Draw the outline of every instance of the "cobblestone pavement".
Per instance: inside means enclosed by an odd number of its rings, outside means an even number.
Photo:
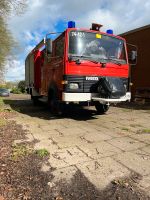
[[[16,119],[17,123],[22,124],[24,128],[28,130],[27,140],[30,141],[36,140],[35,148],[38,149],[44,148],[48,150],[50,154],[49,159],[49,165],[44,162],[41,170],[48,171],[50,167],[54,167],[55,182],[61,179],[70,180],[77,170],[80,170],[90,182],[98,188],[103,189],[114,179],[129,176],[133,171],[143,176],[138,185],[138,186],[146,191],[150,194],[150,110],[149,108],[129,107],[111,107],[107,114],[103,115],[96,115],[94,108],[89,108],[81,109],[77,107],[71,108],[64,118],[57,118],[53,116],[44,108],[42,106],[38,107],[33,107],[31,101],[27,98],[26,100],[22,99],[18,101],[16,98],[11,98],[10,102],[18,109],[19,114]]]

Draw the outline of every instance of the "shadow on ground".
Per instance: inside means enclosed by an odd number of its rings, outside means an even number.
[[[141,110],[150,111],[150,103],[140,104],[142,103],[128,102],[124,102],[126,103],[121,103],[116,105],[115,107],[123,108],[127,109],[136,110]]]
[[[64,114],[60,116],[56,116],[52,115],[50,111],[44,103],[40,102],[38,106],[34,106],[31,100],[20,100],[4,99],[4,103],[8,105],[9,104],[12,109],[16,111],[30,116],[48,120],[50,120],[62,118],[68,118],[81,121],[85,121],[91,119],[93,119],[97,118],[97,114],[95,110],[91,110],[87,108],[86,109],[80,106],[76,105],[68,105],[64,108],[66,109]]]
[[[14,160],[12,156],[13,148],[14,148],[13,143],[16,140],[25,140],[27,132],[23,130],[21,126],[12,121],[8,121],[5,126],[0,126],[0,138],[1,136],[0,145],[1,150],[0,153],[0,196],[7,200],[19,199],[26,200],[71,200],[138,200],[136,199],[145,200],[150,200],[150,197],[143,191],[138,188],[137,184],[141,178],[138,174],[133,173],[131,176],[118,179],[112,181],[105,189],[101,190],[97,189],[88,179],[84,173],[78,169],[69,182],[64,179],[58,180],[60,181],[54,183],[54,173],[55,169],[50,167],[50,170],[46,172],[41,171],[43,163],[48,164],[49,156],[41,158],[34,150],[26,154],[18,154],[18,159]],[[23,101],[21,104],[21,108],[17,106],[19,102],[15,101],[16,104],[13,103],[16,109],[25,109],[21,112],[26,112],[27,104],[32,111],[31,101]],[[24,145],[29,146],[30,148],[34,147],[29,143],[24,141]],[[45,112],[42,109],[40,106],[41,112]],[[99,180],[100,183],[104,180]]]
[[[43,162],[37,155],[33,154],[22,159],[16,163],[10,163],[9,172],[9,177],[6,179],[4,184],[9,186],[10,190],[7,191],[7,193],[1,193],[5,198],[10,200],[13,199],[17,199],[48,200],[106,200],[138,200],[136,199],[144,200],[148,200],[150,199],[147,194],[140,190],[135,184],[139,179],[138,175],[136,175],[112,181],[104,190],[98,190],[86,177],[80,170],[77,170],[69,183],[66,182],[65,179],[61,180],[56,183],[53,183],[53,169],[46,172],[42,172],[41,167]],[[54,185],[51,187],[48,185]],[[103,181],[102,179],[98,181]]]
[[[103,190],[98,190],[86,177],[80,170],[77,170],[77,171],[70,181],[70,183],[66,183],[64,182],[66,181],[62,180],[57,183],[59,189],[59,193],[62,197],[65,200],[93,200],[138,200],[136,199],[146,200],[150,199],[148,196],[135,185],[135,182],[139,182],[140,176],[136,174],[132,174],[130,177],[126,177],[119,179],[114,180]],[[102,181],[104,180],[100,180],[98,181]]]
[[[15,140],[25,139],[27,132],[22,129],[21,125],[18,125],[14,122],[8,122],[7,126],[0,127],[1,138],[0,142],[3,154],[0,154],[0,172],[1,176],[0,183],[0,197],[2,196],[6,200],[20,199],[25,200],[139,200],[150,200],[150,197],[143,191],[138,188],[137,184],[141,178],[139,175],[134,173],[127,177],[122,178],[113,180],[105,189],[101,190],[97,189],[80,170],[76,168],[77,169],[75,173],[68,183],[65,179],[61,179],[57,182],[53,182],[55,177],[53,172],[57,169],[55,169],[50,166],[50,170],[46,172],[41,171],[43,163],[48,164],[49,156],[43,157],[39,156],[35,151],[30,151],[30,153],[24,154],[18,154],[17,160],[12,158],[12,154],[14,146],[12,145]],[[36,141],[33,143],[24,142],[23,145],[29,146],[32,148]],[[99,182],[103,182],[103,180],[99,180]],[[56,177],[57,180],[60,177]],[[20,142],[19,145],[22,145]]]

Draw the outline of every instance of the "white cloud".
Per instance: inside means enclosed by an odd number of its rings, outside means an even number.
[[[30,33],[32,32],[26,31],[24,33],[24,39],[28,42],[29,42],[34,39],[33,35]]]
[[[25,48],[25,52],[27,56],[28,55],[34,47],[34,45],[29,45]]]
[[[23,61],[18,60],[11,58],[6,62],[6,71],[5,80],[7,81],[11,81],[24,80],[25,78],[25,74],[24,65]]]
[[[54,31],[54,27],[57,21],[61,19],[66,21],[71,20],[77,20],[77,27],[85,27],[90,28],[91,24],[93,21],[104,25],[104,30],[108,27],[112,27],[116,33],[120,33],[150,23],[149,13],[150,7],[150,2],[146,0],[140,1],[142,0],[128,0],[130,1],[122,0],[118,1],[112,0],[104,0],[106,1],[98,0],[93,1],[82,0],[78,1],[62,0],[61,1],[57,0],[28,0],[28,6],[27,10],[24,15],[20,16],[16,16],[12,17],[9,23],[11,29],[15,37],[20,41],[22,45],[28,41],[34,39],[36,42],[43,37],[43,31],[48,31],[46,32]]]
[[[95,21],[106,25],[106,24],[110,25],[115,24],[114,27],[118,29],[117,32],[125,31],[129,29],[135,28],[135,27],[144,25],[150,22],[149,16],[150,4],[147,0],[143,0],[141,4],[141,0],[131,0],[127,1],[123,0],[118,1],[112,0],[104,0],[106,1],[98,0],[93,1],[95,2],[85,0],[75,1],[65,0],[57,1],[59,0],[52,1],[54,0],[29,0],[29,8],[28,6],[27,11],[24,15],[17,17],[13,17],[10,21],[10,27],[13,32],[18,38],[22,40],[22,33],[25,32],[29,34],[36,31],[40,32],[44,30],[49,31],[53,31],[54,27],[58,19],[67,20],[77,20],[79,28],[81,25],[85,27],[94,20]]]
[[[119,34],[138,27],[146,25],[150,23],[149,13],[150,9],[150,1],[144,0],[143,1],[139,0],[122,0],[118,1],[112,0],[96,0],[92,1],[82,0],[78,1],[74,0],[54,0],[28,0],[28,7],[26,12],[21,16],[13,16],[9,22],[9,27],[13,33],[14,36],[19,42],[22,47],[22,60],[31,49],[36,44],[44,37],[43,33],[54,31],[55,26],[59,20],[67,21],[70,20],[76,20],[76,27],[90,28],[92,22],[100,23],[104,25],[102,29],[104,31],[109,28],[113,29],[115,34]],[[24,62],[20,61],[18,62]]]

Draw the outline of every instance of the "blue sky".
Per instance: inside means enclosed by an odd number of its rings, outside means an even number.
[[[12,15],[12,17],[8,20],[9,28],[19,45],[14,54],[6,63],[7,71],[5,78],[7,81],[24,80],[24,62],[25,58],[29,52],[33,49],[36,44],[42,40],[46,33],[51,32],[58,31],[60,32],[67,28],[67,22],[71,20],[76,21],[76,26],[84,28],[90,28],[92,22],[103,24],[102,30],[113,29],[115,34],[122,33],[135,28],[150,24],[150,19],[149,15],[150,9],[150,1],[144,0],[143,1],[139,0],[122,0],[118,1],[114,0],[96,0],[92,1],[84,0],[77,1],[78,0],[28,0],[28,6],[25,13],[20,16]]]

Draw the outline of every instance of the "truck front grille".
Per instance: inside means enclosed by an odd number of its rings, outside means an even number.
[[[69,75],[65,75],[64,78],[68,83],[68,84],[64,85],[64,90],[65,92],[74,93],[98,93],[98,89],[97,89],[99,84],[99,80],[103,77],[98,77],[98,80],[86,80],[86,76],[79,76]],[[79,89],[73,90],[69,88],[69,82],[70,83],[78,83],[79,85]],[[121,78],[126,89],[127,92],[128,90],[128,78]],[[88,77],[90,77],[89,75]],[[92,75],[91,77],[93,77]]]

